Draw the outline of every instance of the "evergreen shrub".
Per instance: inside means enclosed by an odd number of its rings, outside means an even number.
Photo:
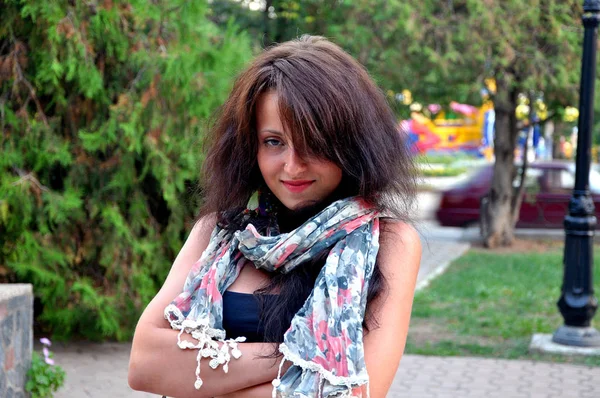
[[[252,54],[249,38],[230,24],[219,28],[212,21],[207,1],[193,0],[70,1],[0,0],[0,282],[32,282],[36,298],[36,326],[58,340],[76,337],[124,340],[130,338],[140,313],[160,287],[192,223],[198,205],[194,191],[201,154],[200,141],[209,118],[228,93],[233,78]]]

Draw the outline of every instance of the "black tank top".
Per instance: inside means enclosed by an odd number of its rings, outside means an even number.
[[[246,337],[246,342],[264,342],[264,329],[260,321],[260,306],[259,299],[252,294],[225,291],[223,294],[223,328],[226,332],[226,338],[234,338],[242,336]],[[270,305],[272,300],[274,299],[273,295],[264,295],[265,301],[264,305]],[[169,398],[163,395],[162,398]]]
[[[265,338],[264,333],[264,328],[260,319],[260,311],[261,305],[258,298],[251,294],[225,291],[223,295],[223,328],[226,333],[226,338],[234,338],[242,336],[246,337],[246,342],[264,342]],[[275,297],[269,295],[264,295],[264,305],[268,307]]]

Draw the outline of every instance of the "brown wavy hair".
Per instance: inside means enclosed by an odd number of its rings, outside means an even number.
[[[262,94],[271,90],[277,92],[280,117],[286,130],[290,135],[295,149],[302,155],[310,155],[330,160],[342,168],[343,178],[332,200],[355,195],[361,195],[379,209],[398,219],[409,221],[415,189],[414,165],[393,114],[384,96],[361,65],[339,47],[321,36],[303,36],[298,39],[269,48],[259,55],[237,79],[228,99],[219,112],[207,138],[208,150],[203,166],[202,191],[204,202],[199,217],[216,212],[219,225],[234,230],[245,228],[238,216],[255,190],[266,187],[257,164],[258,142],[255,113],[257,102]],[[291,320],[306,300],[325,261],[326,252],[286,274],[275,273],[268,284],[254,292],[261,303],[260,321],[264,331],[264,341],[281,342]],[[368,287],[366,312],[363,325],[367,331],[377,324],[370,311],[369,303],[386,289],[385,279],[376,264]],[[298,225],[306,219],[307,213],[297,212],[292,222]],[[251,221],[260,230],[260,219]],[[280,355],[275,346],[271,356]]]
[[[306,35],[297,39],[268,48],[251,63],[237,78],[229,97],[216,116],[216,120],[207,137],[208,151],[203,165],[201,183],[203,202],[200,216],[211,213],[222,214],[229,210],[245,206],[252,193],[265,185],[256,161],[258,144],[255,112],[259,96],[268,91],[275,91],[278,96],[280,117],[286,130],[290,135],[295,149],[302,155],[310,155],[330,160],[342,169],[344,192],[360,196],[397,219],[409,220],[415,189],[414,165],[398,127],[398,123],[383,94],[360,64],[338,46],[323,37]]]

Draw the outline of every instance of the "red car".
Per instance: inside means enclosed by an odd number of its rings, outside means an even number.
[[[554,162],[536,162],[529,165],[525,178],[525,190],[517,227],[522,228],[563,228],[563,221],[567,211],[575,179],[575,165],[572,163],[552,161]],[[468,226],[479,222],[480,202],[481,198],[489,192],[493,171],[493,164],[488,164],[477,168],[469,175],[465,181],[442,193],[440,204],[436,214],[437,219],[442,226]],[[590,188],[596,209],[596,216],[600,221],[600,173],[593,168],[590,172]]]

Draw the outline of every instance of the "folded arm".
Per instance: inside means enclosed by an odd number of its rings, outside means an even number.
[[[176,345],[178,331],[161,328],[148,328],[143,332],[137,333],[132,352],[129,371],[129,384],[134,389],[175,397],[212,397],[222,395],[259,384],[267,383],[276,378],[278,369],[278,362],[271,358],[257,358],[257,356],[271,354],[273,345],[261,343],[242,343],[238,346],[243,355],[238,359],[230,359],[228,374],[220,367],[214,370],[208,366],[208,360],[202,359],[200,375],[203,381],[202,387],[198,390],[194,389],[195,375],[197,350],[182,350]]]
[[[244,389],[228,394],[215,397],[216,398],[271,398],[272,396],[273,386],[271,382],[269,382]]]
[[[135,331],[130,359],[128,378],[131,389],[177,397],[192,397],[197,398],[218,396],[269,382],[276,378],[279,366],[279,360],[261,357],[273,353],[273,345],[269,343],[240,343],[238,347],[243,355],[238,359],[231,359],[228,373],[224,373],[222,366],[213,371],[208,365],[208,360],[202,359],[200,374],[204,384],[198,391],[194,388],[198,349],[180,349],[177,344],[178,331],[172,330],[169,324],[164,318],[164,308],[182,291],[183,285],[191,267],[198,259],[208,244],[215,220],[205,218],[195,226],[177,257],[163,286],[159,292],[143,312]]]

